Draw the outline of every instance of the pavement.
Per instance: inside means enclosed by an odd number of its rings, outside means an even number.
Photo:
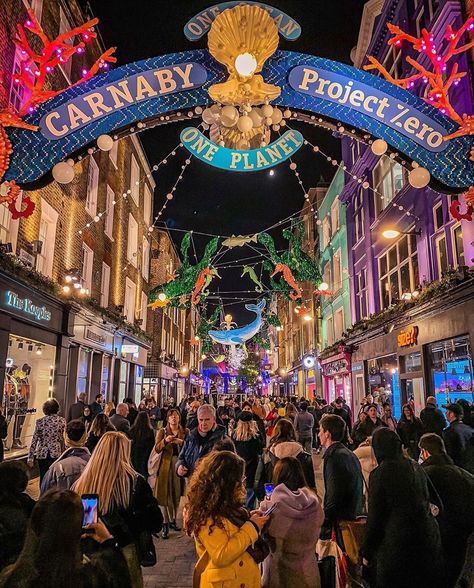
[[[197,558],[194,546],[194,540],[188,537],[182,532],[170,531],[169,539],[154,539],[157,556],[157,565],[149,568],[142,568],[145,588],[192,588],[193,569]],[[318,497],[323,501],[324,491],[321,455],[317,454],[313,450],[313,460]],[[39,478],[34,478],[28,485],[27,491],[36,501],[39,496]],[[179,517],[178,524],[182,524]]]

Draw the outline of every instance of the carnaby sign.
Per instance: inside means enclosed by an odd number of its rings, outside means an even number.
[[[263,170],[277,165],[292,156],[304,143],[303,135],[295,130],[287,131],[280,137],[269,145],[258,149],[248,150],[235,150],[217,145],[195,128],[190,126],[182,131],[180,139],[184,146],[194,155],[202,161],[215,167],[232,171],[246,172]]]
[[[297,66],[290,71],[289,78],[289,85],[296,91],[301,93],[320,97],[325,100],[339,104],[358,111],[391,127],[431,152],[439,152],[447,149],[448,143],[442,140],[449,132],[439,124],[412,106],[390,95],[357,80],[320,68],[304,66]]]
[[[106,84],[65,103],[43,116],[39,124],[41,133],[48,139],[58,139],[82,128],[93,120],[97,120],[111,113],[144,100],[170,94],[181,92],[202,86],[206,82],[207,72],[202,66],[196,63],[180,63],[172,66],[145,71],[110,84]]]

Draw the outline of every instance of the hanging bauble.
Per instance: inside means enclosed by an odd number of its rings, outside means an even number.
[[[250,148],[250,143],[247,139],[243,138],[237,142],[237,149],[240,150],[249,150]]]
[[[58,183],[63,184],[67,184],[71,182],[74,178],[75,174],[73,167],[72,167],[65,162],[58,162],[52,169],[52,173],[53,177]]]
[[[264,121],[264,118],[261,112],[261,108],[253,108],[249,114],[249,117],[252,119],[254,128],[258,128],[262,126]]]
[[[206,108],[203,112],[202,114],[202,118],[205,123],[211,125],[215,122],[214,116],[210,108]]]
[[[288,109],[286,109],[283,113],[284,118],[290,118],[291,116],[291,111]]]
[[[74,167],[75,163],[73,159],[71,158],[70,158],[66,160],[66,162],[69,166]]]
[[[108,151],[112,150],[114,143],[114,141],[112,137],[106,134],[101,134],[97,139],[97,147],[102,151]]]
[[[267,118],[272,116],[274,108],[269,104],[266,104],[262,106],[261,109],[263,116]]]
[[[429,183],[431,178],[430,173],[426,168],[418,167],[411,170],[408,175],[408,181],[412,187],[420,189],[426,187]]]
[[[229,128],[234,126],[237,122],[239,118],[239,113],[235,106],[227,105],[222,108],[221,113],[221,121],[223,125]]]
[[[272,124],[272,118],[270,117],[266,117],[265,119],[265,123],[267,126],[271,126]]]
[[[372,143],[371,148],[372,152],[376,155],[380,156],[386,153],[388,146],[385,140],[381,139],[377,139]]]
[[[250,131],[253,127],[253,121],[251,117],[246,115],[242,116],[240,116],[237,122],[237,127],[240,132],[245,133]]]
[[[274,107],[271,117],[273,124],[278,125],[282,121],[283,115],[282,111],[279,109]]]

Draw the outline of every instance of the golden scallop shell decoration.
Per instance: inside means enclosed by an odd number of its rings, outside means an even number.
[[[274,85],[265,83],[262,76],[258,75],[267,59],[274,53],[278,46],[278,28],[268,12],[256,5],[239,5],[233,8],[223,11],[214,21],[208,34],[208,44],[209,50],[216,60],[225,65],[229,73],[229,77],[226,82],[212,85],[209,89],[209,95],[216,102],[226,105],[256,105],[273,100],[279,96],[281,91],[279,87]]]

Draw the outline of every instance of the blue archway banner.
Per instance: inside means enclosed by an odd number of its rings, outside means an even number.
[[[300,53],[278,50],[267,62],[262,73],[266,81],[281,87],[281,94],[276,104],[327,117],[366,131],[375,137],[383,139],[395,149],[428,169],[433,177],[449,187],[461,189],[474,184],[474,162],[469,160],[469,153],[474,143],[474,137],[460,137],[440,144],[438,134],[448,135],[458,129],[458,125],[416,96],[371,74],[337,62]],[[78,101],[84,103],[83,96],[95,92],[102,93],[106,87],[117,84],[138,75],[150,75],[156,80],[155,71],[191,64],[206,71],[206,80],[202,85],[203,71],[192,86],[176,88],[176,91],[147,96],[143,91],[140,99],[81,123],[74,131],[54,139],[44,136],[42,132],[33,132],[20,129],[8,130],[14,149],[6,179],[14,179],[21,184],[34,181],[49,171],[54,164],[94,143],[98,136],[131,126],[139,121],[211,103],[206,88],[227,79],[227,74],[223,67],[213,59],[207,50],[195,50],[157,57],[119,67],[63,92],[40,106],[34,114],[24,118],[30,123],[39,124],[49,115],[56,121],[54,114],[68,103]],[[401,116],[390,125],[386,118],[365,111],[361,92],[367,98],[372,95],[375,100],[364,103],[374,108],[376,98],[379,106],[385,98],[386,108],[378,111],[393,119],[397,113]],[[352,99],[343,100],[343,93],[339,97],[339,83],[343,91],[350,84]],[[327,78],[328,84],[320,87],[321,80]],[[177,82],[183,77],[178,74],[173,78]],[[307,73],[304,84],[305,69],[314,73]],[[413,136],[421,133],[422,138]]]

